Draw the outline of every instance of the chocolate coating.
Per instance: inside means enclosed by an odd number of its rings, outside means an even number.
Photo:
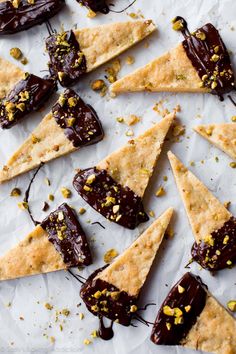
[[[213,232],[205,241],[203,239],[200,243],[195,242],[192,248],[192,255],[193,259],[199,263],[203,268],[210,270],[218,270],[223,269],[230,266],[236,262],[236,219],[232,216],[220,229]]]
[[[61,85],[66,87],[75,84],[79,79],[86,71],[86,60],[84,54],[81,52],[79,44],[77,40],[73,31],[68,31],[49,36],[46,41],[46,48],[48,52],[50,58],[49,67],[50,72],[53,77],[57,77],[61,84]]]
[[[190,33],[187,27],[187,23],[182,17],[177,17],[176,20],[182,22],[183,28],[182,32],[185,38],[183,42],[183,46],[188,57],[192,63],[202,81],[202,86],[210,89],[211,93],[219,96],[220,99],[223,100],[223,94],[227,93],[235,89],[234,76],[230,59],[227,49],[218,31],[212,24],[208,23],[191,34]]]
[[[77,0],[77,2],[78,2],[84,6],[85,6],[90,9],[95,13],[100,12],[104,14],[110,13],[109,12],[109,8],[106,2],[106,0]]]
[[[71,89],[67,89],[60,97],[59,101],[53,106],[52,111],[54,117],[59,126],[64,129],[64,132],[67,138],[72,142],[75,147],[79,147],[94,144],[102,140],[104,136],[104,134],[101,123],[95,111],[88,105]]]
[[[22,31],[27,29],[35,25],[40,24],[52,17],[61,10],[65,3],[65,0],[35,0],[35,4],[31,4],[26,0],[21,0],[18,8],[14,7],[11,1],[0,2],[0,34],[10,34]]]
[[[119,324],[126,326],[130,325],[133,313],[130,310],[132,305],[136,305],[137,301],[137,298],[131,296],[127,293],[125,291],[121,291],[117,288],[111,284],[96,277],[106,266],[99,269],[92,273],[85,283],[81,288],[80,295],[86,306],[90,312],[99,317],[106,317],[114,321],[118,321]]]
[[[162,345],[175,345],[179,344],[181,340],[185,338],[191,328],[195,323],[205,306],[207,293],[204,285],[199,277],[196,277],[190,273],[186,273],[180,280],[171,290],[159,311],[152,330],[151,339],[155,344]],[[174,312],[172,316],[165,314],[169,310]],[[181,288],[183,288],[184,292],[180,292]]]
[[[35,75],[31,74],[27,74],[25,79],[19,81],[15,86],[9,93],[2,104],[0,106],[0,126],[4,129],[9,129],[25,116],[33,111],[35,111],[42,107],[43,105],[49,98],[57,88],[56,84],[54,80],[50,78],[41,78]]]
[[[142,199],[138,196],[128,187],[124,187],[116,182],[107,172],[106,170],[99,170],[94,167],[79,172],[74,178],[73,183],[74,187],[81,197],[97,211],[108,219],[130,229],[137,227],[140,223],[148,221],[149,219],[143,208]]]
[[[64,262],[68,267],[72,267],[84,265],[89,265],[92,263],[92,259],[88,243],[84,232],[75,215],[74,211],[64,202],[58,209],[51,213],[42,221],[41,226],[48,234],[48,238],[50,242],[54,245],[55,249],[60,253]]]

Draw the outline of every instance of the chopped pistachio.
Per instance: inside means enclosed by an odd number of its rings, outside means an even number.
[[[91,184],[95,181],[96,177],[96,175],[94,174],[92,174],[87,178],[86,183],[87,184]]]
[[[231,122],[236,122],[236,116],[232,116],[231,120],[233,121]]]
[[[63,309],[62,308],[61,314],[67,317],[69,316],[70,312],[67,308]]]
[[[168,330],[168,332],[171,328],[171,323],[167,322],[166,321],[166,326]]]
[[[125,118],[125,123],[129,126],[131,126],[137,124],[139,121],[140,123],[140,117],[137,116],[133,114],[129,115],[129,116]]]
[[[82,320],[84,319],[84,314],[83,313],[79,313],[79,317],[81,321]]]
[[[228,165],[232,168],[236,168],[236,162],[232,162]]]
[[[137,311],[138,309],[136,305],[131,305],[130,310],[131,313],[133,313]]]
[[[12,189],[12,190],[10,194],[11,197],[19,197],[21,194],[21,190],[19,188],[16,188]]]
[[[230,260],[229,260],[225,263],[229,266],[233,265],[232,264],[232,261]]]
[[[154,211],[150,210],[149,213],[150,217],[155,217],[155,215]]]
[[[49,303],[45,303],[44,306],[47,310],[52,310],[53,309],[53,305],[52,305]]]
[[[59,81],[61,81],[65,78],[66,74],[63,72],[58,72],[58,77]]]
[[[173,136],[176,137],[180,136],[185,134],[185,127],[179,124],[180,125],[175,125],[172,132],[173,132]]]
[[[179,80],[177,81],[182,80],[186,80],[186,76],[182,74],[177,74],[176,76],[176,80]]]
[[[21,61],[21,64],[26,65],[28,64],[28,60],[25,56]]]
[[[97,338],[98,336],[98,334],[97,330],[95,330],[91,332],[91,337],[93,338]]]
[[[76,120],[76,118],[75,117],[71,117],[67,119],[67,123],[69,127],[72,127],[74,124]]]
[[[223,243],[225,246],[227,244],[229,240],[229,236],[227,234],[224,238]]]
[[[64,95],[62,93],[59,97],[58,102],[59,103],[62,108],[66,102],[66,99]]]
[[[185,288],[180,285],[178,285],[178,291],[181,295],[185,290]]]
[[[159,188],[156,193],[155,195],[158,197],[160,197],[166,194],[165,190],[162,186],[160,187]]]
[[[48,196],[48,200],[50,201],[54,201],[54,195],[50,194]]]
[[[230,300],[229,302],[228,300],[227,306],[230,311],[235,312],[236,312],[236,300]]]
[[[88,19],[89,18],[93,18],[96,17],[96,12],[95,12],[90,9],[89,10],[87,14]]]
[[[206,36],[204,32],[198,31],[197,31],[195,35],[198,39],[202,40],[202,41],[206,39]]]
[[[31,140],[33,144],[37,144],[36,143],[40,142],[40,139],[36,137],[36,136],[32,134],[31,136]]]
[[[19,48],[15,47],[10,49],[10,54],[13,58],[17,60],[21,59],[22,55],[22,52]]]
[[[168,177],[167,176],[163,176],[163,181],[166,181],[164,182],[168,181]]]
[[[183,317],[176,317],[174,321],[175,326],[176,325],[183,324],[184,320]]]
[[[64,187],[61,188],[61,192],[63,196],[63,197],[67,199],[71,197],[72,192],[68,189]]]
[[[226,209],[228,209],[231,203],[230,201],[226,201],[225,203],[224,201],[224,205]]]
[[[213,54],[211,58],[211,59],[213,62],[217,62],[219,59],[220,58],[219,55],[215,54]]]
[[[217,86],[217,82],[215,81],[213,81],[211,85],[211,89],[215,89]]]
[[[69,107],[75,107],[77,104],[77,98],[75,97],[70,97],[68,100]]]
[[[128,65],[132,65],[135,61],[134,57],[132,56],[128,56],[126,59],[126,64]]]
[[[83,187],[84,190],[89,192],[90,190],[91,192],[92,188],[86,185]]]
[[[122,117],[117,117],[116,120],[117,122],[122,123],[124,122],[124,118]]]
[[[12,4],[14,8],[18,8],[20,4],[21,0],[12,0]]]
[[[108,88],[105,82],[104,81],[104,80],[99,79],[94,81],[93,81],[91,85],[92,90],[95,91],[99,91],[101,96],[105,96],[106,93]]]
[[[23,202],[19,202],[18,205],[18,207],[22,210],[27,210],[28,208],[28,203],[24,201]]]
[[[50,180],[47,178],[45,178],[44,181],[46,185],[50,186],[51,184]]]
[[[134,133],[131,129],[129,130],[125,133],[127,137],[128,136],[129,137],[134,136]]]
[[[185,305],[185,311],[188,313],[191,309],[191,305],[187,305],[186,307]]]
[[[51,343],[55,343],[55,338],[56,337],[52,336],[50,338]],[[28,1],[29,1],[30,0],[28,0]]]
[[[86,209],[81,207],[78,212],[79,212],[80,215],[83,215],[86,211]]]
[[[169,306],[167,305],[163,307],[163,313],[168,316],[174,316],[174,309],[173,309]]]
[[[118,205],[114,205],[113,208],[113,212],[114,214],[118,213],[118,212],[120,208],[120,206]]]
[[[118,252],[115,249],[111,249],[109,250],[105,253],[103,258],[105,263],[111,263],[114,258],[118,256]]]
[[[173,19],[172,22],[172,26],[173,30],[178,31],[179,31],[183,30],[184,26],[182,21],[180,20]]]
[[[85,339],[84,339],[83,343],[86,345],[88,345],[92,343],[92,341],[87,338]]]

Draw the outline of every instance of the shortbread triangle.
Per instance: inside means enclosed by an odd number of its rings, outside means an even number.
[[[88,265],[92,263],[89,247],[84,232],[81,227],[71,208],[66,204],[62,204],[57,210],[53,212],[22,241],[0,258],[0,280],[5,280],[61,270],[80,265]],[[64,232],[66,237],[63,238]]]
[[[106,267],[99,269],[92,274],[81,288],[81,296],[87,307],[93,314],[100,317],[107,317],[112,320],[125,326],[130,325],[131,320],[137,309],[137,301],[142,288],[150,271],[153,262],[173,213],[173,209],[170,208],[160,216],[134,243],[119,256],[115,259],[113,263]]]
[[[202,283],[200,278],[190,273],[186,273],[170,291],[159,311],[152,331],[151,340],[158,345],[179,345],[188,348],[216,354],[223,354],[230,353],[235,354],[236,342],[235,336],[236,326],[236,322],[232,315],[207,291],[207,287]]]
[[[95,166],[84,170],[80,170],[76,175],[73,182],[74,187],[81,197],[97,211],[107,219],[130,229],[133,229],[142,223],[148,220],[148,217],[144,210],[142,199],[151,177],[168,131],[175,117],[175,112],[168,115],[144,133],[135,139],[129,141],[124,147],[113,153]]]
[[[99,66],[114,58],[142,40],[156,30],[156,27],[152,21],[153,20],[140,20],[138,21],[122,22],[106,24],[74,31],[76,38],[79,43],[81,51],[85,54],[87,69],[86,71],[89,72],[95,69]]]
[[[32,133],[12,156],[0,172],[0,183],[7,181],[19,175],[38,167],[42,163],[46,163],[54,159],[72,152],[81,146],[85,146],[97,142],[103,138],[103,131],[100,123],[95,111],[89,106],[85,104],[81,98],[72,90],[66,90],[60,97],[56,104],[52,107],[54,111],[57,107],[56,117],[51,113],[45,116],[38,126],[34,129]],[[77,104],[74,107],[70,108],[68,103],[70,99],[76,99]],[[59,114],[63,116],[63,112],[67,112],[68,116],[64,121]],[[91,131],[92,135],[88,135],[87,131],[90,127],[90,123],[92,126]],[[79,145],[73,138],[74,132],[75,130],[75,136],[79,141]],[[74,119],[72,126],[69,119]],[[74,114],[69,117],[69,113]],[[59,106],[62,104],[61,101],[63,102],[63,106]],[[77,129],[78,128],[79,134],[77,134]]]
[[[191,62],[188,58],[181,43],[177,47],[157,58],[145,66],[122,78],[111,85],[111,91],[116,94],[127,92],[149,91],[158,92],[209,92],[206,88],[201,88],[201,80]]]
[[[217,198],[208,190],[206,186],[181,163],[171,151],[168,155],[176,182],[184,204],[196,241],[193,245],[191,253],[193,260],[197,261],[202,267],[211,271],[217,271],[232,266],[236,261],[236,220],[233,216]]]
[[[4,99],[17,82],[24,78],[25,74],[19,67],[12,63],[0,57],[0,99]]]
[[[150,91],[193,92],[209,92],[216,95],[223,101],[223,95],[235,89],[234,75],[229,55],[225,45],[217,29],[210,23],[208,23],[190,34],[187,23],[183,18],[177,17],[174,20],[174,27],[181,31],[184,36],[184,41],[175,48],[138,70],[122,79],[115,82],[111,87],[113,93],[120,93],[130,91],[141,91],[146,90]]]
[[[154,222],[151,225],[134,243],[119,256],[115,259],[113,263],[103,270],[97,277],[102,280],[114,285],[121,291],[125,291],[132,296],[138,296],[141,289],[145,282],[163,238],[173,213],[173,208],[169,208]]]
[[[232,159],[236,159],[236,124],[234,123],[223,123],[221,124],[199,125],[194,128],[195,131],[205,138],[214,145],[230,156]]]
[[[64,31],[60,33],[55,33],[49,36],[46,40],[46,49],[49,55],[49,70],[52,76],[58,79],[62,86],[68,87],[73,85],[79,81],[80,77],[117,56],[137,43],[153,32],[156,28],[151,20],[144,20],[140,21],[108,24],[90,28],[72,31]]]
[[[178,188],[181,196],[194,234],[197,242],[201,241],[205,236],[210,234],[214,231],[219,229],[233,216],[220,202],[195,175],[186,168],[177,158],[173,153],[169,151],[168,156],[176,182]]]
[[[170,127],[175,119],[175,113],[169,114],[144,133],[138,137],[129,141],[124,147],[112,153],[95,166],[100,170],[104,169],[113,177],[116,182],[128,187],[135,192],[138,196],[143,197],[145,191],[149,182],[149,181],[161,152],[163,144]]]

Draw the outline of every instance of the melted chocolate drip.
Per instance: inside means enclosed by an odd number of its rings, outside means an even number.
[[[42,161],[39,166],[34,173],[32,178],[31,179],[28,187],[25,193],[24,200],[25,203],[27,203],[27,210],[30,217],[35,226],[39,225],[41,223],[37,221],[36,221],[33,216],[29,205],[29,199],[31,187],[36,177],[36,176],[41,168],[44,164]]]
[[[75,215],[74,211],[64,202],[58,209],[53,212],[49,214],[49,216],[42,221],[41,226],[48,234],[48,238],[50,242],[54,245],[55,249],[60,253],[64,262],[68,267],[72,267],[82,265],[90,265],[92,261],[90,250],[86,238],[85,234]]]
[[[106,0],[77,0],[77,2],[78,2],[84,6],[85,6],[90,9],[94,12],[96,13],[99,12],[104,14],[108,14],[109,12],[109,8],[106,2]]]
[[[104,136],[102,126],[96,113],[91,106],[85,104],[84,102],[73,90],[67,89],[60,97],[59,101],[53,106],[52,111],[54,117],[59,126],[64,129],[64,132],[67,138],[72,142],[75,147],[79,147],[94,144],[102,140]]]
[[[190,273],[186,273],[176,285],[171,290],[159,311],[151,335],[151,340],[156,344],[161,345],[175,345],[179,344],[181,340],[185,338],[189,331],[195,323],[205,306],[207,293],[206,292],[205,287],[200,278],[196,277]]]
[[[236,262],[236,219],[232,216],[220,229],[213,232],[205,241],[203,239],[200,243],[195,242],[192,248],[192,255],[193,259],[199,263],[203,268],[210,270],[218,270],[223,269],[230,266]]]
[[[0,34],[10,34],[25,30],[35,25],[40,24],[44,22],[48,19],[52,17],[61,10],[65,3],[65,0],[35,0],[35,4],[31,4],[26,0],[21,0],[18,7],[14,7],[12,1],[7,1],[0,3]]]
[[[129,295],[125,291],[121,291],[117,288],[111,284],[96,277],[106,266],[99,269],[92,273],[85,283],[81,288],[80,295],[89,311],[100,318],[105,317],[120,324],[125,326],[129,326],[131,322],[133,314],[130,310],[132,305],[136,306],[137,298]]]
[[[107,172],[106,170],[99,170],[94,167],[79,172],[75,177],[73,183],[74,187],[81,197],[97,211],[108,219],[130,229],[137,227],[140,223],[148,221],[148,217],[144,210],[141,198],[134,193],[129,187],[124,187],[116,182]]]
[[[68,31],[57,34],[54,34],[48,37],[46,41],[46,48],[48,52],[50,59],[49,66],[49,70],[52,76],[57,77],[61,84],[61,85],[66,87],[75,84],[79,79],[86,71],[86,60],[84,54],[81,52],[79,43],[78,42],[73,31]]]
[[[99,328],[98,333],[100,338],[107,341],[108,340],[112,339],[114,335],[113,326],[113,321],[111,321],[111,325],[109,327],[105,327],[104,323],[103,318],[101,315],[99,318]]]
[[[182,25],[182,32],[185,38],[183,42],[183,46],[188,57],[192,63],[202,81],[202,86],[210,89],[212,94],[218,95],[221,101],[223,99],[223,94],[230,92],[235,89],[234,76],[229,55],[224,43],[220,36],[219,32],[217,30],[213,25],[209,23],[198,29],[191,35],[188,29],[187,22],[181,17],[177,17],[174,21],[181,21]]]
[[[49,98],[57,88],[55,81],[51,78],[41,78],[35,75],[31,74],[26,74],[25,79],[19,81],[15,86],[9,93],[2,104],[0,106],[0,126],[4,129],[8,129],[15,125],[16,123],[28,114],[33,111],[35,111],[42,107],[43,105]]]

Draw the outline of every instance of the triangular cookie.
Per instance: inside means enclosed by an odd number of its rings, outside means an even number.
[[[60,97],[58,101],[53,107],[54,113],[50,113],[43,118],[39,125],[35,128],[31,134],[14,154],[0,172],[0,183],[7,181],[17,176],[37,167],[43,162],[45,163],[61,156],[75,151],[77,148],[98,142],[103,138],[103,130],[96,113],[90,106],[86,105],[80,97],[73,90],[66,90]]]
[[[60,270],[79,265],[88,265],[92,263],[91,255],[85,234],[78,221],[72,209],[66,204],[62,204],[57,210],[53,212],[39,225],[22,241],[16,246],[0,258],[0,280],[4,280],[11,279]]]
[[[46,43],[46,47],[50,58],[49,69],[52,75],[58,78],[60,82],[64,87],[76,83],[82,75],[93,70],[117,56],[131,47],[152,33],[156,28],[151,20],[143,20],[132,22],[122,22],[103,25],[95,27],[55,34],[47,38]]]
[[[234,89],[234,77],[229,55],[217,29],[209,23],[192,33],[189,32],[186,21],[180,17],[176,18],[180,29],[183,33],[185,40],[175,48],[154,60],[142,68],[115,82],[111,87],[111,91],[118,94],[123,92],[132,91],[153,91],[158,92],[162,91],[179,92],[210,92],[217,95],[222,99],[222,95]]]
[[[172,152],[168,152],[169,159],[177,185],[185,207],[196,241],[193,247],[192,252],[193,257],[205,268],[217,270],[231,265],[236,259],[236,222],[233,216],[207,188],[201,181],[182,164]]]
[[[74,178],[74,186],[78,193],[96,210],[110,220],[118,223],[126,227],[133,229],[141,222],[147,221],[147,217],[144,211],[142,203],[142,198],[146,189],[161,151],[165,138],[172,123],[175,117],[175,113],[171,113],[141,135],[135,139],[129,141],[124,147],[113,153],[96,165],[96,167],[80,171]]]
[[[205,138],[214,145],[223,151],[231,157],[231,158],[236,159],[236,124],[234,123],[224,123],[220,124],[200,125],[194,128],[195,131]]]
[[[159,311],[152,332],[151,339],[155,344],[162,345],[180,345],[190,349],[200,350],[206,352],[217,354],[236,353],[236,341],[235,337],[236,327],[236,321],[223,306],[221,306],[213,296],[207,291],[206,286],[202,283],[200,278],[195,276],[190,273],[186,273],[180,280],[171,290]]]
[[[136,304],[141,290],[150,271],[153,262],[173,213],[173,209],[169,208],[127,249],[119,256],[107,267],[98,270],[91,275],[81,289],[81,296],[89,311],[98,316],[102,316],[107,317],[123,325],[128,326],[134,313],[137,309]]]

